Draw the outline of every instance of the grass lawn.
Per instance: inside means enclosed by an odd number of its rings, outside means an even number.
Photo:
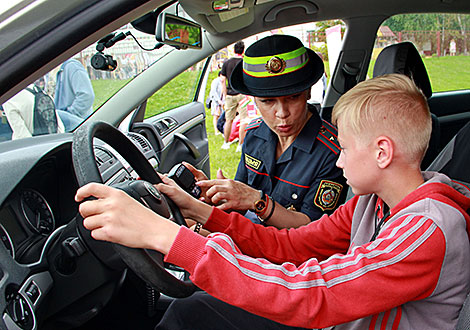
[[[468,89],[470,84],[470,56],[452,56],[423,58],[424,62],[429,74],[433,91],[436,92],[454,90]],[[190,86],[190,82],[195,81],[199,72],[196,70],[182,73],[181,75],[171,81],[148,100],[146,118],[173,108],[189,103],[193,98],[195,86]],[[210,156],[211,170],[211,177],[215,179],[218,168],[222,169],[224,175],[228,178],[234,178],[240,157],[240,153],[235,152],[237,144],[235,143],[231,145],[230,149],[224,150],[220,148],[223,143],[223,139],[222,135],[216,135],[212,124],[213,118],[210,113],[210,109],[206,109],[206,122]],[[110,80],[92,81],[95,92],[95,107],[103,102],[107,99],[117,90],[119,85],[122,86],[126,84],[127,80],[116,81]],[[210,88],[210,83],[216,76],[216,72],[211,72],[209,78],[205,94],[206,98]],[[372,77],[373,62],[370,67],[367,76]],[[325,63],[326,72],[329,72],[329,63]]]

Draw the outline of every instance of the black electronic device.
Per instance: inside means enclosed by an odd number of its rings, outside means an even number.
[[[108,71],[112,71],[116,69],[117,67],[117,61],[113,59],[112,55],[107,55],[99,51],[99,52],[92,56],[91,60],[91,64],[94,69],[99,70]]]
[[[199,198],[201,194],[201,188],[196,185],[196,181],[194,176],[192,172],[188,168],[182,164],[177,164],[168,172],[168,177],[174,180],[178,185],[195,198]]]

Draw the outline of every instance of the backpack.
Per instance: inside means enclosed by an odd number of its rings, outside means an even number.
[[[11,140],[12,136],[12,130],[10,125],[4,112],[3,106],[1,104],[0,106],[1,117],[0,124],[0,141],[2,141]]]
[[[210,93],[206,99],[205,104],[207,109],[211,109],[211,105],[212,99],[211,101],[211,96]]]
[[[37,87],[32,88],[25,88],[35,96],[33,114],[33,129],[32,136],[48,134],[57,133],[58,129],[58,123],[56,111],[54,102],[51,97],[42,90]]]

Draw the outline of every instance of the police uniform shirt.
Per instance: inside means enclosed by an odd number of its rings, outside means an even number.
[[[311,117],[293,143],[288,147],[277,161],[275,159],[278,137],[264,122],[261,118],[254,120],[248,125],[240,162],[234,179],[243,182],[258,190],[262,190],[284,207],[305,213],[312,221],[320,218],[322,214],[331,212],[338,206],[344,202],[346,195],[345,180],[340,169],[335,165],[340,152],[336,128],[327,122],[322,120],[314,109]]]

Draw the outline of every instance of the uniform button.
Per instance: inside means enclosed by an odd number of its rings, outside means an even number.
[[[296,200],[298,197],[298,195],[294,193],[292,195],[292,199]]]

